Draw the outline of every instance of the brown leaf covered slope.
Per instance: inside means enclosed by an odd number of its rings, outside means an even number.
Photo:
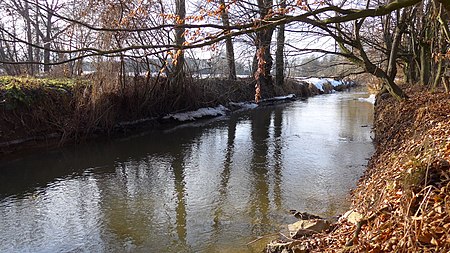
[[[432,93],[415,88],[408,91],[409,101],[397,102],[392,98],[379,98],[376,105],[375,120],[375,131],[377,146],[376,152],[369,163],[368,170],[353,193],[352,208],[365,216],[360,224],[361,230],[355,234],[357,226],[342,220],[335,231],[327,235],[318,235],[303,242],[302,250],[316,252],[450,252],[450,94],[442,93]]]

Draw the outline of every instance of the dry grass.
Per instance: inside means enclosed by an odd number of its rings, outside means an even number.
[[[60,136],[60,144],[70,141],[80,141],[95,135],[107,135],[113,133],[115,125],[122,121],[131,121],[144,118],[157,117],[173,112],[198,109],[199,107],[212,106],[230,101],[252,100],[253,94],[252,80],[227,81],[223,80],[205,79],[195,80],[191,78],[184,78],[181,83],[174,83],[164,77],[151,78],[139,77],[128,77],[124,79],[118,75],[115,66],[102,66],[102,71],[89,75],[81,80],[57,79],[42,79],[22,77],[0,77],[0,144],[7,147],[9,141],[24,140],[31,138],[44,139],[50,134]],[[2,152],[10,152],[9,148],[4,148]]]
[[[89,75],[80,80],[68,79],[44,79],[13,77],[0,77],[0,84],[0,149],[0,153],[16,151],[9,149],[9,141],[33,139],[38,140],[46,139],[48,135],[59,136],[59,143],[78,142],[94,136],[103,136],[115,133],[117,124],[124,121],[133,121],[145,118],[157,118],[169,113],[191,110],[230,102],[249,101],[253,100],[255,92],[255,81],[251,78],[234,81],[219,79],[195,79],[187,77],[175,82],[168,78],[161,76],[155,78],[137,77],[120,77],[117,64],[103,64],[98,72]],[[293,93],[301,97],[305,97],[316,94],[306,84],[288,80],[283,87],[276,87],[268,92],[264,92],[265,98]]]

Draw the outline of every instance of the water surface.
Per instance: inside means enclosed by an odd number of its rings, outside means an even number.
[[[289,208],[330,217],[343,212],[348,208],[347,194],[363,173],[365,164],[373,151],[370,129],[373,115],[373,105],[356,100],[362,93],[336,93],[287,104],[236,113],[226,117],[149,133],[105,143],[94,143],[33,154],[11,161],[0,161],[0,252],[246,252],[259,251],[257,243],[247,244],[260,236],[276,233],[284,228],[287,223],[295,221],[288,213]]]

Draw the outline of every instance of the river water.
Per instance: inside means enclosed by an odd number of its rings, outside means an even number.
[[[260,237],[282,231],[287,223],[296,221],[287,211],[294,209],[329,217],[346,211],[348,207],[348,194],[363,172],[368,159],[372,155],[371,129],[373,114],[373,104],[356,100],[366,94],[352,92],[319,96],[287,104],[239,112],[225,117],[180,126],[170,129],[153,131],[128,138],[42,152],[12,160],[0,161],[0,252],[258,252],[268,237],[252,242]]]

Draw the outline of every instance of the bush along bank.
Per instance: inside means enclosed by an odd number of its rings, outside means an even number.
[[[441,92],[431,93],[418,87],[406,91],[410,98],[406,101],[400,102],[390,97],[381,96],[377,98],[375,110],[375,130],[376,151],[369,163],[365,174],[352,194],[352,203],[351,210],[342,216],[339,221],[321,231],[311,233],[307,236],[303,236],[275,241],[267,246],[266,252],[450,252],[450,94]]]
[[[30,148],[59,145],[69,142],[78,142],[90,138],[127,132],[139,128],[148,128],[167,121],[164,116],[182,112],[195,111],[201,108],[207,108],[199,111],[216,111],[207,107],[216,108],[222,105],[228,108],[224,112],[247,106],[254,107],[251,103],[241,104],[236,102],[253,101],[255,89],[255,81],[250,78],[235,81],[216,79],[199,79],[185,78],[183,85],[174,85],[165,77],[148,78],[142,77],[127,78],[124,86],[124,81],[116,76],[103,73],[96,73],[81,79],[60,79],[0,76],[0,154],[11,153]],[[310,83],[296,80],[287,80],[283,86],[274,88],[269,91],[262,90],[265,98],[294,94],[298,97],[307,97],[348,88],[356,84],[351,82],[323,81],[319,84]],[[265,100],[265,104],[271,104],[270,100]]]

